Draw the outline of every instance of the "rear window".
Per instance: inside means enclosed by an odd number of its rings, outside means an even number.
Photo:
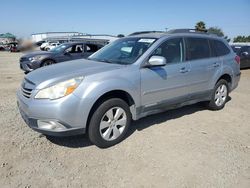
[[[222,56],[226,55],[230,53],[230,49],[221,41],[217,40],[213,40],[212,39],[213,43],[212,47],[215,49],[217,56]]]
[[[246,52],[250,53],[250,46],[243,46],[239,52],[240,54],[244,52]]]
[[[206,58],[210,57],[210,50],[208,40],[203,38],[186,38],[186,60],[193,60]]]
[[[231,46],[234,52],[237,53],[240,51],[241,47],[242,46]]]

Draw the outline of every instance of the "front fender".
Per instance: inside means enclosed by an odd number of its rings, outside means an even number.
[[[83,109],[84,107],[84,112],[83,116],[88,116],[93,106],[98,99],[105,94],[111,91],[119,90],[123,91],[127,93],[131,96],[135,103],[135,105],[131,106],[131,112],[134,120],[135,118],[136,120],[136,107],[140,106],[140,80],[133,79],[133,81],[131,81],[121,76],[115,76],[115,77],[107,79],[107,78],[103,79],[99,79],[95,81],[91,79],[86,78],[80,86],[75,90],[74,95],[75,95],[81,99],[81,105]]]
[[[133,83],[130,81],[121,77],[115,77],[117,78],[104,79],[106,80],[90,82],[83,83],[80,87],[75,93],[75,95],[83,99],[87,99],[93,101],[93,103],[97,100],[103,95],[108,92],[116,90],[119,90],[127,92],[133,99],[135,103],[136,107],[140,105],[140,90],[139,83]]]

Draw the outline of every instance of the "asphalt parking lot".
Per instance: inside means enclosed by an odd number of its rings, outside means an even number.
[[[199,105],[194,105],[148,117],[133,123],[128,136],[124,141],[113,147],[106,149],[100,149],[90,144],[87,138],[83,136],[60,138],[46,137],[28,128],[21,118],[17,109],[15,93],[25,75],[19,69],[18,60],[22,54],[18,53],[0,52],[0,144],[0,187],[250,187],[250,69],[242,71],[242,77],[238,88],[230,94],[231,99],[222,111],[210,111]]]

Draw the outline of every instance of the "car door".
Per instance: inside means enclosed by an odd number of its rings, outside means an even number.
[[[71,50],[70,53],[72,60],[83,58],[84,46],[83,44],[77,44],[73,45]]]
[[[190,65],[188,62],[184,62],[184,45],[183,38],[173,38],[165,41],[153,52],[151,56],[154,55],[161,56],[165,57],[167,62],[165,66],[147,68],[145,67],[140,69],[141,79],[141,103],[145,112],[148,109],[157,108],[162,105],[179,103],[189,99],[187,98],[188,92],[188,76],[190,69]]]
[[[242,47],[239,53],[241,65],[241,69],[242,68],[250,67],[250,46],[246,46]]]
[[[72,51],[72,46],[70,45],[63,45],[62,48],[66,48],[58,53],[57,54],[55,57],[55,58],[57,62],[61,62],[73,60],[71,53]]]
[[[199,96],[208,93],[209,88],[208,87],[210,79],[212,79],[216,71],[219,71],[219,67],[221,66],[221,61],[215,54],[212,58],[209,44],[209,40],[207,38],[191,37],[185,37],[185,42],[186,62],[187,60],[190,64],[189,85],[189,90],[191,95],[195,96]]]
[[[60,62],[74,60],[81,58],[81,57],[83,53],[83,44],[72,44],[68,46],[67,46],[64,51],[61,52],[57,57],[57,61]]]

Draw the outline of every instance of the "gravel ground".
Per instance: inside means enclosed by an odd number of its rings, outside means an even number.
[[[61,138],[46,137],[29,129],[21,118],[17,109],[15,93],[24,75],[19,69],[18,60],[22,53],[16,53],[0,52],[0,86],[1,90],[0,95],[0,187],[119,187],[239,187],[250,187],[250,70],[242,70],[242,75],[239,87],[230,95],[231,99],[223,110],[215,112],[207,110],[198,105],[194,105],[148,117],[133,123],[129,136],[122,143],[107,149],[100,149],[90,144],[85,136]]]

